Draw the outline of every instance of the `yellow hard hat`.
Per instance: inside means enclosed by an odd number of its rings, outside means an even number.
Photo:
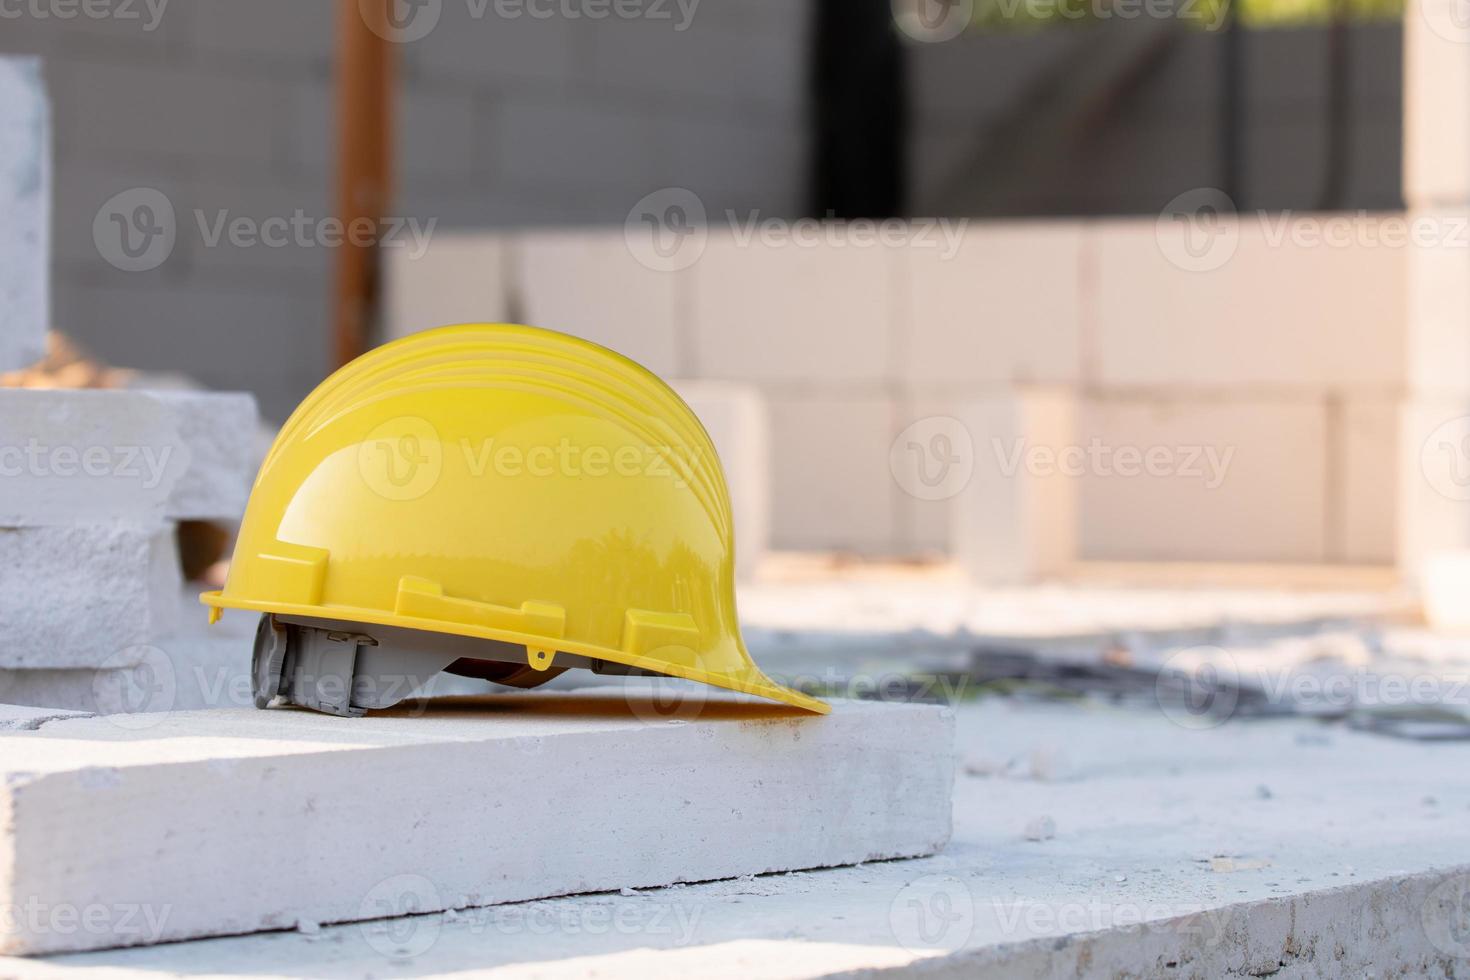
[[[660,378],[628,359],[581,339],[522,325],[478,324],[439,328],[386,344],[340,369],[308,396],[280,431],[253,485],[224,590],[201,595],[216,620],[224,607],[262,612],[253,665],[256,704],[278,698],[341,715],[401,701],[439,670],[525,687],[534,686],[573,666],[606,673],[681,677],[825,714],[825,703],[772,682],[753,663],[741,638],[736,610],[732,516],[726,484],[711,440],[687,405]]]

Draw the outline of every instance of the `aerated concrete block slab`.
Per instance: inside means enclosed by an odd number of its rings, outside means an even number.
[[[751,580],[770,546],[771,506],[770,458],[771,448],[769,415],[766,402],[759,389],[752,385],[715,381],[675,381],[673,387],[699,419],[714,443],[731,497],[736,539],[737,574],[741,580]]]
[[[253,397],[247,394],[182,391],[63,390],[51,391],[12,389],[0,392],[0,527],[68,525],[90,522],[213,519],[237,520],[243,511],[254,472],[257,413]]]
[[[1021,389],[976,401],[963,407],[956,418],[923,419],[903,442],[914,454],[900,472],[908,477],[906,489],[922,498],[951,492],[951,550],[974,582],[1003,585],[1030,582],[1061,571],[1078,558],[1079,475],[1058,462],[1077,447],[1077,407],[1071,394],[1059,388]],[[932,474],[933,484],[925,484],[924,474]],[[973,463],[966,480],[966,463]]]
[[[37,731],[0,735],[0,870],[0,909],[130,909],[127,928],[108,913],[86,928],[53,929],[49,914],[0,918],[0,954],[36,954],[142,944],[385,917],[413,902],[419,911],[488,906],[540,897],[645,887],[934,854],[950,837],[954,714],[936,706],[839,701],[825,718],[700,690],[671,705],[645,686],[424,702],[350,721],[289,709],[192,712],[51,722]],[[108,831],[127,813],[126,847]]]
[[[7,683],[2,672],[10,669],[126,667],[139,663],[147,653],[147,645],[176,627],[182,576],[170,525],[117,524],[0,529],[0,685]]]
[[[22,368],[43,357],[45,334],[49,326],[50,188],[51,184],[50,111],[38,57],[4,57],[0,59],[0,372]]]

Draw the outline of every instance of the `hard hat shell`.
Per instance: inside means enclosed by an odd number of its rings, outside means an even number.
[[[830,710],[823,702],[772,682],[755,666],[741,638],[736,610],[732,516],[726,483],[712,442],[695,415],[666,383],[633,361],[579,338],[517,324],[471,324],[425,331],[375,349],[337,371],[308,396],[282,428],[254,483],[224,590],[202,594],[214,620],[223,608],[444,633],[525,646],[528,668],[549,675],[559,652],[752,694],[821,714]]]

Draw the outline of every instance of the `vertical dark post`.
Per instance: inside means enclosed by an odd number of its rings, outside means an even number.
[[[1220,188],[1234,203],[1238,210],[1247,205],[1243,199],[1242,166],[1244,131],[1244,111],[1242,93],[1243,70],[1242,28],[1239,22],[1238,0],[1220,0],[1224,5],[1224,15],[1221,22],[1221,42],[1219,123],[1220,129]]]
[[[1346,0],[1331,0],[1331,16],[1327,36],[1328,45],[1326,139],[1323,182],[1318,207],[1322,210],[1332,210],[1344,207],[1351,162],[1351,72],[1349,24]]]
[[[894,24],[890,0],[815,0],[812,29],[812,103],[814,143],[811,161],[811,209],[818,217],[881,218],[904,214],[907,93],[904,50]]]
[[[391,188],[392,120],[391,115],[395,60],[388,6],[396,0],[337,0],[336,116],[337,124],[336,200],[338,216],[349,231],[336,256],[334,310],[334,354],[337,365],[350,361],[365,350],[379,292],[377,229],[387,209]],[[353,230],[370,226],[375,229],[369,242]]]

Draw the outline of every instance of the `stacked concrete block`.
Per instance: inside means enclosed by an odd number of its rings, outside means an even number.
[[[458,323],[495,322],[508,318],[510,310],[506,270],[509,252],[507,241],[499,235],[436,235],[424,255],[415,255],[402,248],[386,251],[386,301],[383,339],[396,339],[426,329]]]
[[[157,912],[156,929],[50,929],[17,915],[0,920],[0,955],[50,953],[290,928],[303,924],[384,918],[415,902],[415,912],[461,909],[574,893],[648,887],[934,854],[950,839],[954,767],[954,714],[941,706],[839,700],[825,719],[721,695],[701,695],[679,724],[670,724],[654,689],[632,684],[627,689],[508,695],[516,710],[429,707],[417,720],[383,714],[343,728],[306,713],[244,710],[132,717],[140,732],[106,719],[51,720],[35,730],[0,735],[0,803],[9,833],[0,838],[0,906],[143,908]],[[129,846],[96,829],[128,813]],[[487,814],[493,814],[497,832],[485,833]]]
[[[47,266],[49,259],[50,193],[50,113],[38,58],[0,58],[0,372],[27,366],[44,355],[44,338],[50,320]]]
[[[109,700],[97,694],[115,672],[151,671],[181,641],[182,582],[174,531],[179,520],[236,520],[243,511],[250,483],[256,415],[250,396],[193,392],[0,389],[0,606],[0,699],[55,708],[106,709]]]
[[[1470,605],[1470,578],[1463,573],[1470,560],[1470,285],[1470,236],[1465,231],[1470,210],[1470,32],[1452,0],[1411,0],[1404,19],[1404,196],[1412,221],[1428,230],[1408,248],[1410,286],[1407,304],[1407,396],[1400,415],[1399,560],[1407,580],[1422,587],[1427,611],[1435,625],[1464,625],[1463,609]]]
[[[1035,581],[1065,572],[1078,556],[1078,502],[1086,464],[1079,438],[1076,400],[1069,390],[1058,388],[1020,388],[969,403],[951,421],[958,425],[945,441],[935,441],[943,432],[937,428],[927,441],[920,438],[913,444],[923,467],[949,466],[946,478],[953,481],[952,552],[974,580],[995,584],[1015,584]],[[940,458],[948,445],[949,459]]]
[[[641,264],[629,246],[622,228],[612,230],[530,233],[518,237],[514,246],[520,314],[525,322],[577,335],[616,350],[666,378],[681,371],[683,347],[679,333],[680,276]]]
[[[1191,447],[1238,450],[1225,488],[1184,479],[1082,479],[1075,500],[1085,532],[1075,543],[1079,559],[1385,563],[1394,558],[1396,499],[1417,499],[1391,476],[1401,434],[1389,420],[1406,372],[1445,374],[1470,361],[1470,342],[1453,332],[1455,295],[1470,309],[1469,250],[1450,235],[1431,263],[1414,262],[1393,236],[1410,232],[1402,215],[1304,215],[1268,220],[1249,215],[1221,226],[1228,246],[1208,268],[1196,268],[1181,225],[1142,220],[913,224],[899,242],[783,235],[778,227],[713,224],[687,268],[648,268],[621,229],[439,237],[423,258],[389,255],[395,324],[416,330],[433,322],[506,316],[575,333],[631,355],[662,375],[746,386],[766,399],[772,416],[769,458],[771,546],[908,555],[953,541],[956,555],[976,552],[955,536],[949,499],[907,487],[914,450],[893,451],[893,439],[913,422],[958,415],[962,406],[1017,386],[1055,386],[1080,394],[1097,435],[1112,449],[1167,448],[1189,474]],[[1404,297],[1437,307],[1441,333],[1405,362]],[[745,485],[744,466],[738,451],[725,451],[732,486]],[[1179,514],[1188,531],[1170,538],[1160,512]],[[1014,568],[1038,567],[1025,550],[1015,555]],[[1276,484],[1287,489],[1288,508],[1273,502]],[[1270,450],[1279,431],[1290,454]],[[1228,520],[1198,521],[1206,513],[1226,513]]]
[[[753,579],[770,545],[770,425],[767,403],[755,386],[726,382],[698,381],[676,381],[674,387],[700,420],[709,434],[718,453],[730,495],[735,525],[737,576],[743,580]]]

